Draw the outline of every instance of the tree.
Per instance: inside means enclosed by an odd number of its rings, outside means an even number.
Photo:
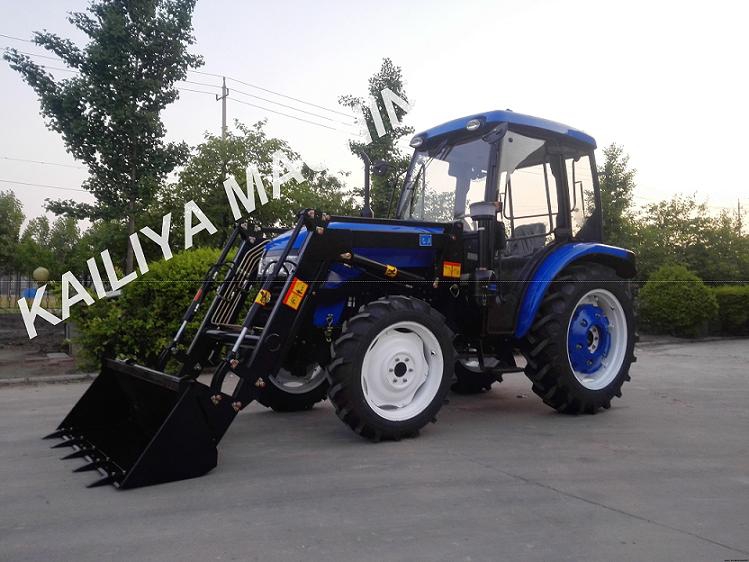
[[[121,220],[97,220],[92,223],[89,228],[82,233],[78,247],[79,253],[85,257],[84,261],[89,257],[97,255],[104,249],[109,249],[114,263],[124,263],[125,251],[128,246],[127,223]],[[142,225],[147,223],[151,227],[159,224],[160,218],[156,221],[148,221],[145,216],[141,218]],[[144,250],[150,246],[145,245]]]
[[[67,20],[89,38],[88,44],[80,48],[73,41],[48,32],[34,33],[34,42],[63,60],[76,74],[71,77],[56,81],[50,72],[13,48],[3,55],[37,94],[49,127],[62,135],[66,146],[73,156],[87,165],[89,176],[83,186],[96,197],[96,204],[81,204],[72,200],[48,202],[48,209],[56,213],[81,218],[109,220],[127,217],[128,234],[136,231],[136,218],[148,207],[166,176],[183,161],[187,153],[186,144],[165,142],[165,129],[160,116],[162,110],[178,98],[175,82],[186,78],[187,69],[201,66],[202,58],[186,53],[193,41],[191,20],[196,0],[93,0],[85,12],[73,12]],[[133,267],[133,250],[128,247],[125,269],[129,273]]]
[[[629,156],[625,154],[622,146],[613,143],[603,150],[604,159],[598,170],[600,181],[604,241],[610,244],[624,247],[628,247],[631,241],[634,218],[632,198],[635,185],[636,170],[629,167]]]
[[[30,273],[37,267],[44,267],[51,271],[53,259],[49,247],[50,224],[46,216],[32,218],[24,229],[18,245],[16,260],[17,268],[19,272]]]
[[[261,176],[269,199],[267,204],[257,207],[251,216],[257,223],[266,226],[291,226],[299,209],[307,207],[321,209],[331,214],[352,214],[354,207],[354,201],[338,178],[326,172],[315,172],[306,167],[303,171],[306,181],[300,184],[293,180],[283,184],[279,198],[271,198],[272,192],[271,186],[273,155],[278,150],[291,161],[298,161],[299,156],[285,141],[268,136],[264,130],[265,122],[261,121],[249,127],[239,122],[235,123],[236,132],[228,132],[226,139],[210,134],[205,135],[205,141],[198,146],[180,173],[176,183],[165,188],[160,192],[158,205],[150,214],[155,218],[166,212],[172,211],[172,222],[179,224],[182,220],[181,210],[185,201],[194,200],[212,221],[222,228],[223,236],[198,235],[196,245],[222,245],[230,227],[234,220],[227,199],[223,185],[223,165],[242,187],[246,187],[246,170],[249,165],[256,165]],[[177,231],[172,234],[176,244],[181,241],[182,232]]]
[[[20,230],[25,217],[23,211],[23,207],[21,203],[12,191],[0,191],[0,273],[7,273],[15,269],[17,248],[19,241]]]
[[[53,259],[53,267],[51,271],[55,278],[61,277],[67,270],[76,273],[87,272],[86,260],[92,255],[83,251],[80,243],[81,235],[76,218],[60,216],[56,219],[51,228],[49,238],[49,246]]]
[[[642,277],[646,278],[659,267],[668,263],[676,263],[685,265],[702,279],[708,281],[739,281],[747,279],[749,272],[749,237],[743,236],[738,231],[736,218],[725,212],[716,217],[710,214],[707,204],[696,200],[695,195],[676,195],[672,199],[647,205],[637,221],[634,233],[634,246],[638,254],[639,270]]]
[[[58,217],[51,226],[46,216],[41,216],[31,219],[24,230],[17,247],[16,258],[17,271],[29,273],[37,267],[42,266],[49,270],[52,279],[59,279],[65,271],[71,271],[78,274],[87,272],[86,259],[93,254],[85,244],[81,244],[81,236],[77,220],[71,217]]]
[[[344,106],[362,112],[373,141],[368,145],[363,142],[349,141],[352,153],[357,154],[364,149],[373,162],[383,159],[392,165],[385,176],[373,176],[371,180],[371,204],[375,217],[383,218],[387,216],[393,184],[407,168],[410,160],[397,145],[399,139],[414,132],[414,128],[405,126],[393,127],[387,118],[387,113],[382,97],[382,90],[387,88],[408,102],[401,67],[394,65],[390,58],[384,58],[380,70],[369,78],[368,95],[375,98],[387,134],[378,138],[368,100],[351,95],[344,95],[339,98],[339,103]],[[396,105],[394,109],[399,121],[403,119],[406,111]]]

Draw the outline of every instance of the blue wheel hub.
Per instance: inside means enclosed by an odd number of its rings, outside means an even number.
[[[594,373],[600,369],[609,351],[611,343],[611,337],[609,327],[609,321],[601,307],[591,304],[581,304],[575,309],[568,331],[568,352],[571,365],[574,371],[585,374]]]

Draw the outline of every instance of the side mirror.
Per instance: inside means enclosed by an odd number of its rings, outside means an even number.
[[[385,176],[389,173],[391,168],[391,164],[384,160],[380,160],[375,162],[372,166],[372,173],[376,176],[381,177]]]

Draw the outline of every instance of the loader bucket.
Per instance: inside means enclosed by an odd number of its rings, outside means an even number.
[[[64,439],[53,448],[72,447],[72,452],[64,458],[82,458],[89,462],[74,472],[97,470],[103,477],[89,486],[109,484],[125,489],[201,476],[217,466],[217,445],[236,414],[225,394],[217,404],[212,403],[209,387],[192,379],[182,379],[130,363],[106,359],[101,372],[54,433],[46,437]]]

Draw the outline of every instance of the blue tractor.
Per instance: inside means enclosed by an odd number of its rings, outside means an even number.
[[[301,210],[293,230],[281,233],[240,220],[196,295],[173,340],[154,366],[107,358],[98,377],[51,437],[63,439],[56,446],[73,448],[69,456],[88,460],[78,471],[97,470],[103,477],[95,483],[127,488],[203,475],[217,465],[217,445],[237,413],[253,400],[282,411],[307,409],[328,396],[339,418],[359,435],[374,440],[412,437],[437,416],[449,391],[480,392],[510,372],[525,372],[534,390],[548,406],[567,414],[593,414],[619,396],[634,358],[635,328],[631,287],[636,265],[632,251],[602,244],[601,203],[592,136],[565,125],[509,111],[492,111],[458,119],[424,131],[410,140],[414,153],[391,217],[373,217],[369,204],[369,172],[380,173],[386,164],[365,162],[365,203],[360,217],[330,216],[316,209]],[[183,345],[184,333],[200,309],[205,309],[199,329],[189,345]],[[176,375],[164,373],[168,361],[181,365]],[[213,373],[209,384],[197,378],[207,367]]]

